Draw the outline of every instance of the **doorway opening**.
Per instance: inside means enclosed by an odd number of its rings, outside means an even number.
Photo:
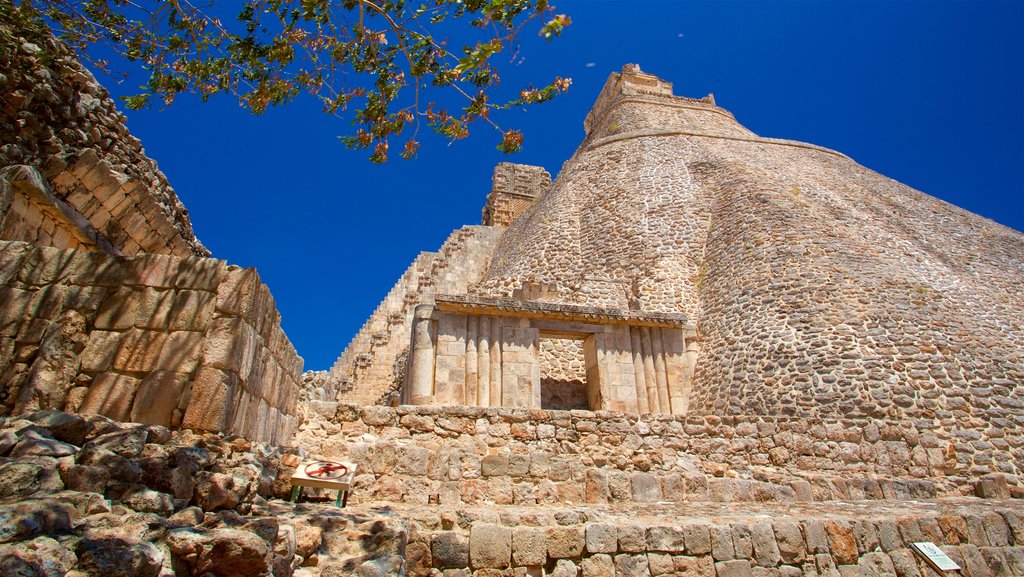
[[[587,369],[584,338],[541,334],[539,341],[539,356],[541,380],[541,408],[556,410],[589,409]]]

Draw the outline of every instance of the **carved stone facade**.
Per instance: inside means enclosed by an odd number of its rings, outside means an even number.
[[[414,316],[411,362],[402,402],[406,404],[434,404],[485,407],[553,408],[542,401],[554,395],[542,385],[555,386],[555,379],[545,379],[540,339],[572,339],[582,343],[582,408],[630,413],[684,414],[692,379],[694,355],[687,355],[687,345],[695,352],[695,333],[680,318],[669,315],[637,316],[581,307],[535,303],[525,306],[520,302],[500,299],[478,300],[443,295],[436,298],[435,305],[419,305]],[[548,364],[572,363],[580,355],[572,349],[549,349]]]

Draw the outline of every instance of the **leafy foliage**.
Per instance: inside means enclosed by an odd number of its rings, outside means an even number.
[[[88,59],[86,49],[95,44],[107,45],[118,57],[140,64],[149,76],[141,93],[125,99],[128,108],[139,109],[157,101],[169,105],[179,93],[196,93],[204,100],[215,94],[230,93],[256,115],[308,93],[320,99],[325,113],[352,121],[353,132],[340,138],[346,147],[370,151],[372,162],[386,162],[392,139],[403,139],[401,157],[414,157],[420,145],[417,136],[421,123],[452,140],[466,137],[472,124],[483,121],[501,133],[498,149],[508,154],[521,148],[523,137],[519,131],[502,129],[491,117],[491,112],[543,102],[568,89],[571,80],[559,77],[543,88],[528,87],[509,102],[493,103],[489,100],[500,80],[494,57],[506,51],[515,52],[518,35],[532,22],[542,38],[552,39],[571,23],[567,16],[555,13],[548,0],[424,0],[423,5],[396,0],[246,0],[232,19],[225,15],[226,6],[237,7],[235,2],[214,3],[210,0],[22,0],[21,9],[36,11],[47,18],[61,37]],[[465,34],[468,29],[481,39],[459,49],[449,48],[445,33]],[[91,59],[92,64],[106,70],[109,62]]]

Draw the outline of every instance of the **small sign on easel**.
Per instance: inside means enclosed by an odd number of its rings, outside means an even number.
[[[961,567],[936,545],[931,542],[914,542],[911,547],[918,555],[922,557],[929,566],[936,571],[943,574],[948,571],[961,571]]]

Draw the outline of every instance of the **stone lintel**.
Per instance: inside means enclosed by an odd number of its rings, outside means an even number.
[[[438,295],[435,300],[435,310],[442,312],[456,312],[478,315],[489,315],[537,319],[570,321],[606,325],[611,324],[618,325],[683,328],[688,334],[696,334],[695,326],[689,323],[685,315],[668,313],[647,313],[573,305],[538,302],[527,302],[510,299],[496,298],[470,297],[461,295]]]

